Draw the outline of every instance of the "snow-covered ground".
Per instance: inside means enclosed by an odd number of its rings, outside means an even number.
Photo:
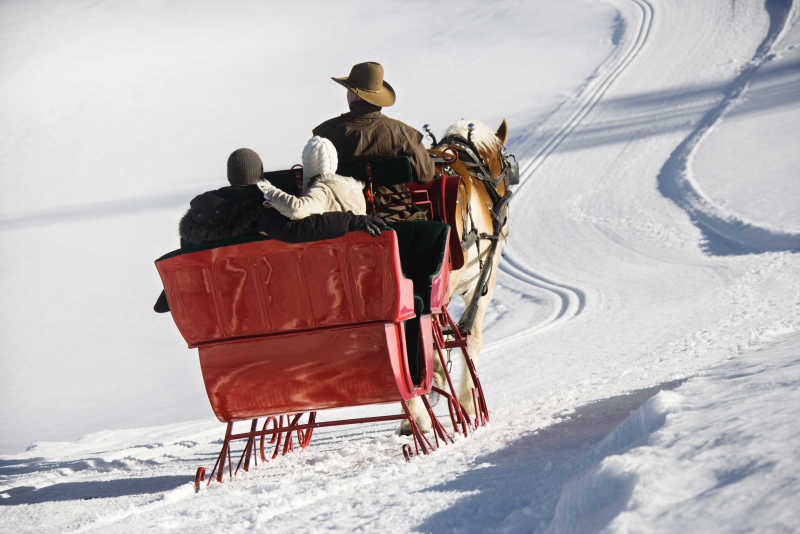
[[[0,248],[3,254],[0,351],[0,523],[1,531],[228,531],[615,532],[787,532],[800,530],[800,440],[794,427],[800,399],[800,141],[800,26],[792,1],[577,0],[573,2],[462,2],[446,5],[380,3],[370,9],[321,3],[294,7],[239,3],[235,9],[210,3],[7,2],[0,5],[0,119],[7,129],[0,141]],[[345,74],[354,61],[379,58],[400,98],[389,114],[417,126],[427,121],[439,130],[463,115],[496,124],[507,115],[523,178],[512,202],[511,227],[479,367],[492,414],[492,424],[471,437],[406,465],[392,424],[319,431],[303,454],[291,455],[194,495],[190,482],[196,465],[212,465],[223,429],[211,416],[194,353],[185,350],[170,319],[149,311],[160,286],[151,260],[176,245],[176,222],[193,194],[221,183],[226,155],[241,145],[257,149],[271,169],[294,164],[313,124],[342,110],[345,95],[327,77]],[[379,407],[353,410],[367,414],[395,409]]]

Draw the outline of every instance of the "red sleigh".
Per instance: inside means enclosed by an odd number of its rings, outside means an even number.
[[[453,431],[465,435],[489,419],[486,404],[474,366],[466,350],[466,342],[447,311],[449,273],[451,269],[451,227],[439,221],[400,222],[377,238],[357,231],[336,239],[292,244],[274,240],[260,240],[192,252],[176,251],[155,260],[175,323],[190,348],[197,348],[207,394],[214,414],[228,426],[222,448],[208,479],[222,481],[226,467],[229,475],[293,450],[295,437],[299,447],[306,448],[315,428],[392,420],[408,420],[413,442],[402,447],[406,459],[420,452],[424,454],[453,439],[432,410],[427,395],[433,390],[446,399]],[[473,380],[476,415],[470,418],[459,402],[447,368],[445,350],[459,348]],[[324,409],[398,402],[403,410],[397,415],[326,421],[318,420],[317,412]],[[427,186],[431,209],[443,219],[455,209],[446,200],[447,184],[440,179]],[[423,402],[432,427],[432,440],[421,431],[410,414],[408,401],[417,397]],[[448,389],[433,386],[434,357],[442,364]],[[247,440],[235,468],[232,464],[231,442]],[[236,421],[250,421],[246,432],[233,432]],[[196,490],[205,478],[205,468],[199,467],[195,480]]]

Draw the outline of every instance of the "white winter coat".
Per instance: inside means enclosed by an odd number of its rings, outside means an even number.
[[[338,164],[336,149],[330,141],[315,135],[307,144],[303,152],[303,194],[299,197],[282,191],[266,181],[259,182],[258,186],[263,191],[265,200],[264,204],[273,207],[289,219],[301,219],[310,215],[333,211],[349,211],[357,215],[366,215],[366,204],[363,193],[364,184],[353,178],[334,174]]]

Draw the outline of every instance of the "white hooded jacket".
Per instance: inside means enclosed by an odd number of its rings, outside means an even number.
[[[334,211],[349,211],[357,215],[366,215],[366,204],[363,193],[363,184],[353,178],[335,174],[338,163],[337,153],[333,144],[327,139],[315,135],[307,143],[303,152],[303,195],[296,196],[283,192],[267,181],[261,181],[257,184],[264,194],[264,204],[273,207],[289,219],[301,219],[311,215]]]

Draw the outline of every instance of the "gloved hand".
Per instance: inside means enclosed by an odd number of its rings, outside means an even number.
[[[363,231],[374,237],[378,236],[385,230],[391,230],[391,227],[383,221],[380,217],[369,215],[361,216],[362,221],[359,230]]]

